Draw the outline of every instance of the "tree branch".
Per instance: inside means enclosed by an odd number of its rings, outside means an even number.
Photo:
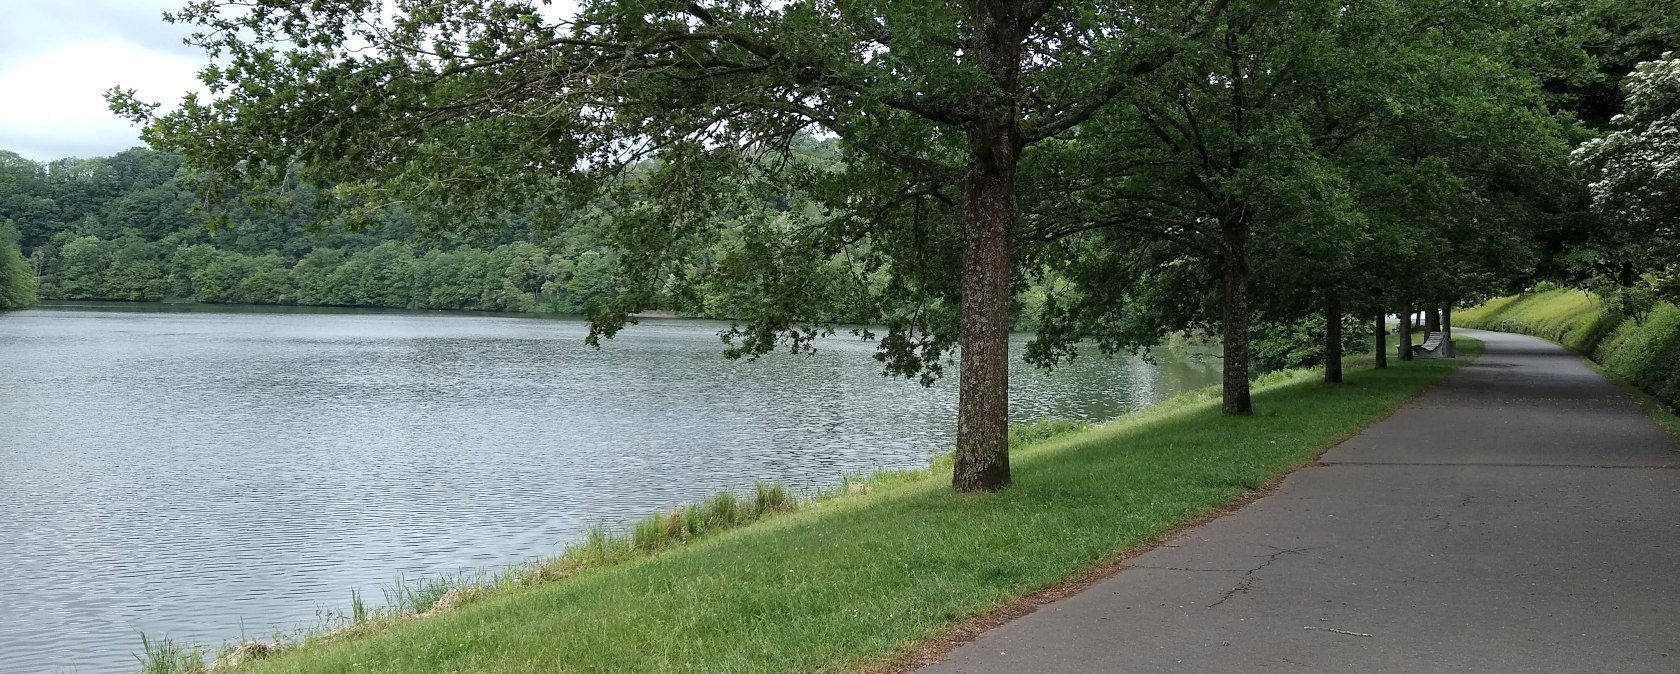
[[[1088,120],[1114,100],[1132,84],[1131,80],[1153,72],[1166,65],[1177,53],[1181,42],[1199,38],[1210,30],[1231,0],[1215,0],[1213,5],[1195,27],[1149,57],[1136,63],[1112,79],[1110,83],[1084,104],[1070,107],[1059,116],[1040,124],[1029,126],[1023,129],[1021,143],[1025,145],[1040,141],[1063,133]]]

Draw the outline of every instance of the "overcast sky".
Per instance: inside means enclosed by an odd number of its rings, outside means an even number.
[[[0,147],[36,160],[109,155],[140,144],[137,128],[109,112],[102,93],[115,85],[138,90],[143,100],[175,103],[187,91],[201,89],[195,73],[207,61],[203,53],[180,43],[190,28],[164,22],[160,16],[185,4],[183,0],[0,0]]]

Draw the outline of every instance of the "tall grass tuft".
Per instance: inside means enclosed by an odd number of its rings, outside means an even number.
[[[400,614],[416,615],[427,612],[446,594],[451,590],[467,583],[444,576],[432,576],[410,581],[399,576],[393,586],[382,589],[387,605]]]
[[[667,532],[664,514],[656,513],[644,518],[636,523],[632,529],[631,542],[633,549],[644,552],[653,552],[662,548],[671,540]]]
[[[793,509],[797,504],[790,496],[785,487],[779,483],[759,481],[755,486],[754,510],[757,516]]]
[[[1057,418],[1045,418],[1031,422],[1011,424],[1009,428],[1009,445],[1011,449],[1038,444],[1060,437],[1088,429],[1091,425],[1085,421]]]
[[[738,502],[733,493],[726,491],[717,494],[706,501],[700,510],[701,522],[700,533],[725,530],[738,526],[743,521],[739,518],[740,510]]]
[[[136,655],[140,663],[138,674],[200,674],[206,671],[204,650],[184,646],[167,637],[154,639],[142,632],[140,636],[142,649],[141,653]]]
[[[352,624],[361,624],[366,622],[369,617],[368,607],[357,589],[351,589],[351,618]]]

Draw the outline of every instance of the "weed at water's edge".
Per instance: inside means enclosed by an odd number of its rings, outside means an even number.
[[[369,615],[367,606],[357,589],[351,589],[351,620],[353,624],[360,624],[367,621]]]
[[[470,580],[463,580],[446,576],[432,576],[410,581],[399,575],[393,585],[382,589],[387,607],[393,607],[398,613],[415,615],[425,613],[433,608],[441,598],[456,587],[471,584]]]
[[[137,674],[198,674],[205,671],[205,652],[201,649],[188,647],[178,643],[166,636],[155,639],[142,632],[140,636],[142,651],[135,656],[141,664]]]

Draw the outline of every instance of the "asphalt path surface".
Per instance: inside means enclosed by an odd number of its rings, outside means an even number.
[[[1123,672],[1680,672],[1680,448],[1621,391],[1563,348],[1532,337],[1463,330],[1485,342],[1486,353],[1366,431],[1327,452],[1319,464],[1289,475],[1276,492],[1133,559],[1130,567],[1080,593],[989,631],[923,672],[948,674]]]

